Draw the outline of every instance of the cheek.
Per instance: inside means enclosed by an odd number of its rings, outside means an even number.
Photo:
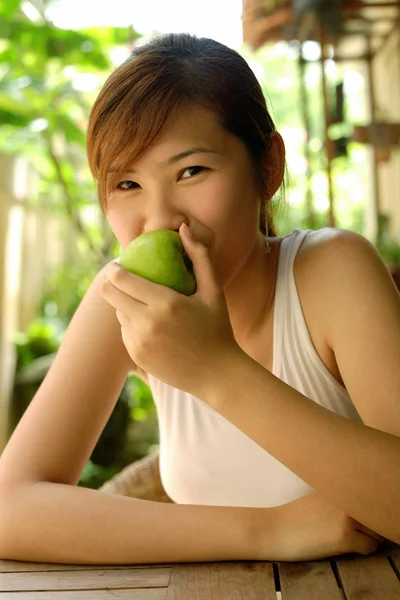
[[[202,213],[204,217],[212,226],[212,228],[218,230],[220,234],[225,241],[232,240],[236,243],[241,239],[247,240],[248,236],[253,236],[258,227],[259,215],[259,203],[250,183],[245,179],[229,178],[211,182],[207,189],[202,190],[202,196],[200,206],[202,206]]]
[[[246,210],[246,195],[245,186],[239,186],[235,180],[222,178],[220,179],[216,178],[211,180],[209,184],[201,188],[200,192],[201,196],[199,203],[199,212],[202,211],[212,223],[219,227],[228,226],[232,224],[232,220],[236,214],[238,216],[244,216],[248,210]]]
[[[138,231],[134,231],[132,224],[126,216],[123,211],[109,208],[106,214],[106,217],[111,229],[122,248],[125,248],[139,233]]]
[[[258,233],[259,211],[259,203],[255,194],[250,186],[242,183],[229,181],[230,182],[218,182],[218,185],[211,186],[205,193],[203,197],[208,199],[202,203],[203,208],[202,215],[206,224],[217,234],[213,260],[219,282],[223,285],[235,274],[240,266],[253,249]]]

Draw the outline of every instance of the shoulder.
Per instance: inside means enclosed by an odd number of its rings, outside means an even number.
[[[391,304],[396,303],[396,294],[398,294],[390,274],[379,253],[372,243],[363,236],[353,231],[330,228],[325,228],[308,233],[297,253],[294,265],[294,275],[302,305],[306,308],[309,319],[320,339],[325,340],[325,344],[333,351],[339,323],[344,321],[351,308],[356,312],[361,302],[364,307],[369,304],[369,313],[376,311],[377,305],[385,299]]]
[[[316,254],[321,254],[321,250],[343,245],[344,242],[357,243],[365,243],[370,244],[366,238],[359,234],[353,231],[340,229],[336,228],[326,227],[321,229],[309,232],[305,238],[301,248],[301,254],[309,256],[310,252]]]
[[[361,309],[366,311],[370,318],[385,306],[393,315],[399,307],[399,294],[389,271],[375,246],[366,238],[356,232],[331,228],[326,228],[308,233],[299,251],[295,263],[295,275],[306,293],[313,297],[313,304],[325,328],[330,347],[335,343],[339,321],[346,321],[351,311],[360,313]]]
[[[299,250],[296,260],[296,268],[311,275],[333,269],[333,274],[343,277],[353,269],[371,264],[387,270],[375,246],[366,238],[360,234],[353,231],[326,227],[322,229],[310,232],[306,237]]]

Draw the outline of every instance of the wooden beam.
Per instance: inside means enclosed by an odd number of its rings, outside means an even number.
[[[313,200],[312,181],[311,154],[310,149],[311,129],[311,125],[308,108],[307,90],[305,80],[306,74],[307,62],[304,58],[302,44],[300,44],[300,48],[298,62],[299,86],[300,106],[303,123],[306,133],[306,139],[304,145],[304,157],[306,161],[306,218],[308,227],[313,228],[315,223]]]
[[[248,0],[244,3],[243,18],[243,31],[244,41],[248,43],[256,50],[268,42],[276,42],[289,39],[285,29],[290,25],[294,27],[293,38],[298,39],[301,43],[308,39],[318,41],[318,34],[311,29],[317,30],[316,21],[319,12],[313,10],[306,11],[296,19],[291,3],[287,2],[271,11],[257,9],[257,2],[253,0]],[[369,3],[351,0],[343,0],[340,8],[345,13],[344,20],[359,19],[372,23],[385,22],[394,19],[381,14],[375,18],[353,13],[366,9],[389,8],[398,8],[398,16],[400,20],[400,2],[396,0],[389,2],[373,2]],[[340,37],[346,37],[362,35],[362,32],[342,31]],[[386,44],[387,34],[378,32],[373,37],[383,37]],[[338,60],[358,60],[357,56],[348,59],[344,58]],[[360,59],[369,59],[364,54]],[[334,42],[326,37],[326,41]],[[381,50],[382,45],[377,51]]]
[[[328,192],[329,197],[328,218],[328,225],[333,228],[335,227],[334,202],[332,171],[332,143],[329,137],[328,130],[330,122],[330,115],[329,111],[327,87],[325,68],[325,62],[326,58],[324,53],[326,40],[325,37],[325,33],[322,21],[320,19],[317,26],[318,30],[318,34],[321,51],[320,57],[321,73],[321,80],[323,101],[324,119],[324,133],[325,149],[327,160],[327,166]]]
[[[366,53],[358,55],[356,55],[350,56],[352,55],[346,56],[335,56],[334,61],[337,62],[363,62],[367,60],[369,60],[370,56]]]
[[[249,22],[244,22],[243,31],[244,41],[250,44],[255,51],[268,41],[275,42],[285,39],[285,36],[283,35],[282,28],[292,22],[293,16],[292,10],[290,6],[284,6],[268,17],[266,17]]]
[[[383,40],[379,47],[373,51],[372,52],[372,57],[375,58],[386,46],[389,40],[396,31],[400,32],[400,13],[398,19],[395,23],[393,27],[389,31],[383,38]]]
[[[397,8],[398,4],[397,0],[394,0],[390,2],[373,2],[369,3],[360,1],[350,1],[348,2],[344,1],[341,5],[341,11],[351,12],[368,9],[375,8]]]
[[[379,178],[378,169],[378,153],[376,147],[372,146],[371,150],[372,156],[372,168],[371,172],[372,178],[372,187],[373,191],[372,196],[372,206],[374,225],[374,232],[372,232],[375,236],[374,244],[378,241],[379,235],[379,217],[381,205],[381,199]],[[374,123],[377,116],[377,111],[375,89],[375,83],[373,69],[371,40],[367,35],[366,39],[367,45],[367,50],[370,58],[367,62],[367,77],[368,95],[367,97],[369,106],[370,118],[371,122]]]
[[[262,27],[264,30],[269,29],[273,29],[280,26],[284,25],[291,21],[293,17],[293,12],[291,6],[285,5],[276,9],[273,13],[263,16],[258,16],[256,20],[258,21],[262,21]]]

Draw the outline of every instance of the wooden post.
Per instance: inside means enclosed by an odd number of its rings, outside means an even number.
[[[370,221],[367,225],[367,236],[374,244],[378,241],[380,233],[379,228],[379,216],[381,203],[378,166],[378,158],[375,146],[371,145],[370,155],[371,169],[371,183],[372,189],[370,209]],[[366,36],[367,53],[366,70],[367,96],[370,122],[373,123],[376,118],[376,102],[374,82],[373,67],[372,46],[370,37]]]
[[[307,163],[306,174],[306,212],[307,226],[313,228],[315,224],[313,202],[313,196],[311,182],[312,177],[311,160],[311,156],[309,144],[310,138],[310,121],[307,106],[307,95],[305,83],[306,67],[306,61],[303,56],[302,47],[302,43],[300,43],[299,60],[298,59],[299,71],[299,82],[300,104],[301,113],[304,126],[306,133],[306,138],[304,146],[304,157]]]
[[[21,237],[23,221],[22,208],[13,206],[11,195],[5,190],[0,189],[0,251],[3,258],[0,264],[0,455],[6,445],[10,431],[10,411],[16,363],[16,354],[13,339],[17,324],[19,304],[19,284],[21,264],[20,246],[19,241]],[[5,162],[4,157],[0,157],[0,161]]]
[[[330,121],[329,108],[328,103],[326,78],[325,69],[325,61],[324,46],[325,38],[323,25],[321,19],[319,19],[317,28],[318,30],[318,35],[321,51],[320,61],[321,65],[321,78],[323,102],[324,122],[324,131],[325,149],[327,160],[327,165],[328,193],[329,197],[328,220],[329,227],[335,227],[334,202],[332,175],[332,144],[328,132]]]

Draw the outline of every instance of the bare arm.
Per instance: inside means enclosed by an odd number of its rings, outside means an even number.
[[[93,282],[72,319],[56,357],[46,377],[16,428],[0,459],[0,490],[21,483],[48,481],[70,484],[76,484],[87,461],[114,407],[128,373],[134,366],[126,351],[121,339],[120,328],[113,309],[101,298],[98,289],[104,279],[102,270]]]
[[[254,509],[167,504],[135,499],[79,487],[46,482],[38,482],[28,486],[24,486],[0,500],[1,519],[0,526],[0,558],[44,562],[84,564],[135,564],[250,559],[256,559],[256,544],[251,533],[251,525],[254,515]],[[264,550],[268,548],[270,541],[265,545]]]
[[[0,558],[37,561],[103,564],[211,560],[251,557],[249,519],[253,514],[250,509],[169,505],[134,499],[77,487],[80,475],[114,407],[128,372],[134,368],[122,342],[120,328],[113,309],[101,297],[98,290],[104,278],[102,271],[94,281],[73,318],[51,369],[18,425],[0,459]]]

